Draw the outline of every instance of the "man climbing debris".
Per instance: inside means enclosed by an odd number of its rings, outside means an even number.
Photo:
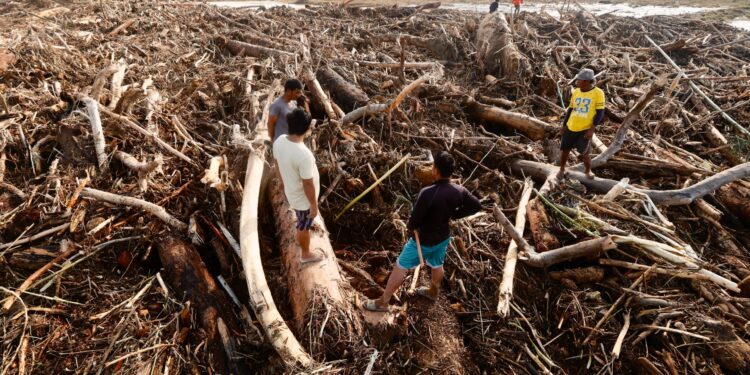
[[[455,160],[447,151],[441,151],[435,158],[432,170],[436,182],[420,191],[407,226],[410,232],[414,234],[405,245],[388,280],[383,296],[375,300],[367,300],[362,307],[371,311],[387,311],[392,296],[402,283],[407,272],[420,264],[420,257],[431,269],[431,284],[429,288],[422,287],[417,290],[418,294],[432,301],[437,298],[444,273],[443,265],[447,248],[451,240],[449,223],[451,219],[460,219],[478,212],[482,208],[479,200],[463,187],[450,182],[450,178],[455,168]]]
[[[301,248],[300,261],[302,265],[317,262],[325,258],[322,250],[316,248],[316,253],[310,252],[310,229],[318,212],[317,199],[320,191],[319,182],[319,175],[314,156],[304,143],[305,138],[309,135],[311,120],[310,116],[302,108],[296,108],[285,117],[288,124],[288,134],[281,134],[273,145],[273,155],[276,160],[285,195],[289,204],[295,211],[297,219],[296,227],[297,231],[296,238]]]
[[[499,0],[495,0],[491,3],[489,13],[492,13],[498,10],[499,4]]]
[[[271,105],[269,111],[268,128],[269,136],[274,143],[281,135],[288,134],[289,127],[286,119],[287,115],[299,106],[305,108],[309,114],[309,108],[306,99],[303,95],[303,85],[298,79],[288,79],[284,85],[284,93],[275,100]]]
[[[560,169],[557,175],[557,180],[562,180],[565,176],[565,168],[570,151],[574,148],[579,152],[579,159],[584,163],[586,176],[591,179],[595,177],[591,170],[590,145],[595,129],[604,119],[605,97],[604,91],[595,86],[595,76],[592,69],[582,69],[576,76],[576,87],[573,91],[570,101],[569,107],[566,112],[562,124],[562,135],[561,146]]]

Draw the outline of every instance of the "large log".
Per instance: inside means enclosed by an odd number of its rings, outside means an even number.
[[[696,199],[713,192],[723,186],[737,180],[750,177],[750,163],[744,163],[716,174],[686,188],[670,190],[657,190],[638,188],[631,186],[627,188],[648,195],[655,204],[668,205],[683,205],[690,204]],[[517,160],[511,163],[511,169],[516,173],[543,181],[558,171],[559,167],[548,164],[526,160]],[[592,179],[587,178],[584,173],[569,170],[567,177],[580,181],[584,185],[593,190],[606,193],[620,181],[596,177]]]
[[[530,227],[530,231],[532,235],[536,249],[540,252],[545,252],[559,247],[560,245],[558,240],[549,230],[551,223],[544,205],[540,198],[536,197],[528,203],[526,208]]]
[[[534,141],[540,140],[555,132],[557,128],[542,121],[524,114],[508,111],[495,107],[482,104],[469,97],[465,101],[465,105],[468,112],[472,115],[482,120],[498,124],[515,130],[527,136]]]
[[[368,95],[358,87],[347,81],[335,71],[329,67],[321,67],[317,72],[316,76],[321,85],[329,91],[333,100],[341,109],[347,113],[359,107],[366,105],[369,101]]]
[[[737,184],[730,184],[732,185],[723,186],[717,191],[716,196],[729,211],[740,219],[744,225],[750,226],[750,189],[745,188]]]
[[[300,247],[296,239],[296,216],[288,204],[277,180],[270,182],[268,189],[269,200],[273,209],[275,225],[277,229],[278,243],[282,253],[295,324],[311,354],[316,355],[325,354],[328,359],[339,356],[346,351],[350,344],[357,341],[362,332],[361,316],[355,310],[353,289],[342,275],[329,239],[326,227],[321,215],[317,216],[310,231],[310,249],[321,249],[325,256],[323,260],[303,267],[300,263]],[[324,333],[311,335],[306,332]]]
[[[296,338],[277,309],[267,282],[260,255],[260,250],[258,224],[259,219],[258,212],[259,202],[265,173],[266,163],[265,159],[266,149],[264,142],[268,140],[266,126],[270,105],[275,95],[274,87],[279,83],[275,82],[268,94],[263,113],[257,127],[256,136],[257,146],[254,151],[250,153],[247,164],[240,216],[240,243],[243,268],[248,287],[248,292],[251,306],[268,339],[288,368],[293,368],[297,365],[304,367],[309,367],[315,363]]]
[[[234,359],[227,355],[218,327],[219,318],[232,330],[238,331],[239,325],[232,311],[232,307],[221,289],[210,274],[196,249],[188,243],[176,237],[169,236],[165,239],[159,241],[158,252],[165,273],[173,289],[180,295],[191,302],[198,314],[201,326],[205,333],[210,355],[210,363],[217,373],[238,373],[237,366]]]
[[[503,13],[499,12],[494,12],[486,15],[482,18],[477,33],[475,45],[476,46],[478,63],[485,73],[500,77],[505,77],[514,80],[529,76],[529,69],[530,65],[525,57],[518,49],[513,42],[511,30]]]

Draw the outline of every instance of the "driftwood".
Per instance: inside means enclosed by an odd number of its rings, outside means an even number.
[[[316,76],[321,85],[329,91],[333,100],[340,108],[346,112],[352,111],[367,104],[370,99],[360,88],[347,81],[331,68],[326,66],[321,68],[317,71]]]
[[[475,46],[477,51],[477,58],[480,66],[485,73],[508,78],[514,80],[520,80],[529,75],[528,71],[529,64],[526,58],[518,49],[513,42],[512,33],[503,13],[499,12],[494,12],[484,16],[481,21],[476,36]]]
[[[501,282],[499,286],[499,293],[497,311],[502,317],[507,317],[510,310],[510,302],[513,296],[513,289],[515,270],[518,257],[518,246],[516,242],[512,241],[507,250]],[[528,178],[525,182],[524,187],[518,207],[515,220],[515,229],[522,234],[525,226],[527,205],[533,188],[532,182]]]
[[[108,203],[135,207],[145,211],[157,217],[173,228],[181,232],[186,232],[188,228],[188,225],[172,216],[162,207],[144,200],[110,193],[99,190],[88,188],[84,188],[81,194],[81,196],[103,201]]]
[[[169,236],[158,244],[159,255],[164,271],[174,290],[182,297],[190,301],[197,311],[200,322],[206,336],[213,366],[219,373],[237,372],[236,358],[227,354],[219,332],[218,320],[221,320],[236,331],[239,325],[231,311],[231,304],[208,271],[199,254],[192,245],[176,237]]]
[[[468,112],[473,116],[485,121],[501,125],[517,131],[527,136],[533,140],[541,140],[556,132],[558,129],[544,122],[530,116],[521,113],[513,112],[482,104],[471,98],[466,98],[465,104]]]
[[[91,125],[98,164],[99,170],[104,173],[108,170],[108,159],[106,154],[105,145],[106,145],[104,137],[98,102],[93,99],[85,96],[82,100],[86,107]]]
[[[672,190],[655,190],[631,187],[628,189],[648,195],[656,204],[667,205],[686,205],[701,197],[714,191],[727,184],[750,176],[750,163],[745,163],[723,171],[685,188]],[[545,180],[558,171],[558,167],[552,165],[526,160],[517,160],[511,163],[511,168],[519,173],[541,180]],[[618,183],[618,181],[596,177],[592,179],[587,178],[582,172],[569,171],[567,176],[579,181],[589,188],[599,192],[606,192]]]
[[[114,153],[115,158],[121,161],[126,166],[137,173],[139,185],[141,192],[146,192],[148,187],[148,178],[149,174],[158,168],[160,168],[163,163],[161,156],[159,155],[150,162],[139,162],[134,156],[119,150]]]
[[[238,56],[267,57],[271,56],[276,57],[282,57],[293,58],[296,54],[289,52],[280,50],[261,46],[239,41],[226,39],[221,37],[216,40],[218,44],[223,46],[234,55]]]

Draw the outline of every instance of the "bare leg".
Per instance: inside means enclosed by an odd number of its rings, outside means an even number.
[[[564,177],[565,171],[565,167],[569,156],[570,150],[563,150],[561,151],[560,162],[560,169],[557,175],[557,180],[562,180]]]
[[[591,160],[590,155],[591,154],[587,153],[580,156],[581,161],[582,160],[585,167],[585,171],[587,178],[591,179],[595,178],[591,170]]]
[[[440,286],[444,275],[444,269],[442,266],[438,268],[431,268],[431,283],[429,291],[430,296],[434,299],[436,299],[438,295],[440,290]]]
[[[403,282],[407,272],[407,270],[397,266],[395,266],[390,275],[385,289],[382,296],[376,300],[376,305],[379,307],[385,307],[389,305],[391,298],[396,291]]]
[[[300,255],[301,261],[307,261],[315,259],[319,257],[314,254],[310,251],[310,230],[300,231],[298,229],[297,233],[296,238],[301,248],[301,252]]]

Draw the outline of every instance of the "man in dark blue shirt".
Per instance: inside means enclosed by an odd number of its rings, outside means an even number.
[[[482,208],[479,200],[463,187],[450,182],[450,178],[455,168],[455,160],[448,152],[442,151],[435,158],[433,169],[436,182],[422,190],[418,197],[407,226],[411,234],[416,232],[417,238],[411,237],[404,247],[390,276],[383,294],[379,299],[366,301],[363,306],[366,310],[377,311],[388,311],[388,307],[391,297],[402,283],[408,270],[415,268],[420,262],[417,246],[417,240],[421,245],[421,251],[425,262],[431,269],[431,286],[427,288],[418,288],[417,293],[433,301],[437,298],[444,273],[443,265],[447,248],[451,240],[449,223],[451,219],[460,219],[478,212]]]

